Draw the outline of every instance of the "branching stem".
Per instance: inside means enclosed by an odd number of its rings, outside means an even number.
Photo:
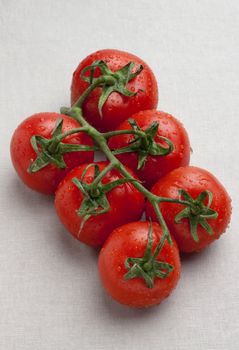
[[[102,151],[110,163],[101,172],[97,173],[91,185],[92,194],[96,197],[101,194],[99,187],[102,186],[101,181],[108,172],[114,168],[118,170],[123,177],[125,182],[129,182],[151,203],[163,232],[162,236],[152,256],[148,258],[147,254],[141,259],[131,258],[127,259],[126,264],[129,270],[126,275],[126,279],[130,279],[140,275],[144,277],[146,283],[149,288],[153,287],[152,268],[157,270],[155,276],[165,278],[174,267],[164,262],[156,261],[159,254],[166,240],[172,245],[172,239],[168,228],[161,211],[160,207],[160,203],[164,202],[175,203],[185,206],[175,219],[178,223],[183,218],[188,217],[193,231],[193,238],[198,241],[196,229],[198,224],[205,228],[212,235],[212,230],[205,218],[216,218],[218,214],[210,208],[212,198],[212,194],[208,191],[202,192],[195,201],[186,191],[181,188],[179,198],[168,198],[157,196],[144,187],[142,183],[134,178],[120,161],[116,157],[113,150],[112,152],[107,143],[108,138],[118,135],[131,134],[136,136],[134,142],[139,144],[139,149],[142,147],[153,155],[166,155],[173,150],[173,143],[168,139],[161,137],[167,144],[168,148],[166,149],[159,145],[154,143],[154,138],[158,129],[158,124],[152,124],[145,132],[140,129],[134,120],[128,119],[132,128],[129,130],[118,130],[101,133],[86,121],[82,112],[82,107],[85,100],[95,88],[100,87],[102,91],[98,106],[101,117],[102,115],[102,108],[108,97],[114,90],[126,96],[135,96],[132,92],[127,89],[126,84],[142,71],[143,67],[139,68],[136,73],[132,74],[133,63],[127,65],[115,73],[111,72],[105,63],[96,61],[94,64],[86,68],[85,71],[90,71],[91,77],[82,79],[90,83],[87,88],[71,108],[61,107],[61,113],[68,115],[78,121],[81,127],[69,131],[58,137],[59,141],[69,135],[82,131],[86,132],[93,140],[96,148]],[[97,78],[93,78],[95,67],[100,68],[103,75]],[[101,199],[102,214],[109,209],[105,204],[106,198]],[[131,147],[120,149],[121,153],[135,151],[131,144]],[[152,230],[150,229],[148,248],[147,249],[151,251]],[[204,202],[207,197],[208,199],[207,207]],[[135,263],[137,259],[138,265],[137,270]],[[83,218],[83,222],[87,221]]]
[[[80,97],[72,107],[77,107],[81,108],[85,100],[94,89],[99,86],[103,84],[110,86],[115,84],[115,78],[109,75],[103,75],[105,76],[101,76],[97,79],[91,84],[89,86],[83,93]]]
[[[87,122],[83,116],[81,108],[77,107],[72,107],[70,114],[75,119],[82,125],[86,133],[91,137],[108,159],[110,163],[96,178],[93,183],[95,186],[99,183],[109,170],[115,168],[125,177],[130,180],[133,180],[134,178],[128,171],[121,162],[117,159],[109,148],[104,133],[101,133]],[[157,255],[161,249],[163,244],[166,239],[171,243],[172,243],[171,237],[169,231],[159,207],[159,203],[164,201],[177,203],[184,204],[184,202],[177,199],[171,199],[157,196],[152,193],[148,190],[138,181],[135,181],[131,184],[138,190],[149,200],[153,207],[163,231],[163,235],[161,240],[156,250]],[[110,135],[107,132],[106,135]]]
[[[143,137],[145,137],[145,133],[141,131],[131,129],[129,130],[117,130],[104,133],[102,133],[102,136],[107,139],[114,136],[126,134],[131,134]]]

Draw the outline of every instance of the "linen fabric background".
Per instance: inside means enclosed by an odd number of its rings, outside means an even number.
[[[239,240],[238,229],[239,169],[238,154],[239,148],[238,133],[239,129],[238,106],[239,84],[239,2],[222,0],[146,1],[40,0],[0,0],[0,95],[1,126],[0,213],[1,217],[0,264],[0,350],[71,350],[75,349],[116,350],[162,349],[167,350],[235,350],[239,348]],[[79,243],[68,234],[56,217],[52,198],[32,192],[19,181],[12,167],[9,154],[9,143],[13,131],[24,118],[40,111],[59,111],[60,106],[69,104],[71,75],[81,59],[100,48],[115,48],[131,52],[141,57],[151,66],[158,80],[160,101],[158,109],[171,113],[182,121],[189,134],[193,151],[190,163],[205,168],[216,175],[229,191],[233,201],[233,214],[230,227],[223,238],[201,253],[182,259],[182,276],[177,289],[161,306],[145,310],[135,310],[119,305],[107,296],[101,286],[97,270],[97,252]]]

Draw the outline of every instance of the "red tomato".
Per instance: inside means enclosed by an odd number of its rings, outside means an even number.
[[[58,216],[63,224],[74,237],[87,244],[93,246],[101,246],[110,233],[114,228],[127,222],[140,219],[142,215],[144,207],[144,196],[129,183],[122,184],[114,188],[106,194],[106,196],[110,205],[110,210],[106,213],[95,216],[91,216],[85,223],[82,230],[79,235],[80,227],[83,219],[77,214],[77,211],[80,207],[84,198],[82,193],[72,181],[75,177],[80,179],[87,165],[81,165],[70,172],[63,180],[60,184],[56,192],[55,205]],[[114,170],[110,170],[103,178],[102,183],[105,184],[122,178],[118,171]],[[89,167],[85,175],[83,181],[89,184],[93,182],[94,174],[94,167]],[[101,172],[109,163],[107,162],[97,162],[97,163]],[[128,171],[133,175],[132,171]]]
[[[156,261],[165,262],[172,265],[173,269],[166,278],[154,277],[154,286],[149,289],[142,277],[136,277],[125,281],[125,275],[128,271],[125,265],[125,261],[130,257],[137,258],[142,258],[145,252],[148,238],[150,224],[147,222],[132,222],[115,229],[109,237],[100,252],[98,264],[100,276],[104,287],[113,298],[120,303],[133,307],[146,307],[158,304],[170,294],[175,287],[180,277],[180,262],[178,249],[174,239],[172,245],[165,241],[162,249],[156,259]],[[162,230],[158,223],[152,223],[152,252],[154,252],[162,236]]]
[[[46,112],[33,115],[23,121],[14,132],[11,142],[11,156],[14,167],[22,181],[29,187],[34,190],[47,194],[54,194],[56,188],[59,183],[71,169],[82,163],[93,161],[94,152],[90,151],[65,153],[63,157],[66,165],[66,169],[59,169],[55,164],[50,164],[35,173],[30,173],[28,170],[31,162],[32,162],[38,157],[30,142],[32,136],[39,135],[47,139],[50,139],[58,119],[63,119],[62,133],[79,127],[79,123],[67,116],[55,113]],[[70,144],[93,145],[91,138],[83,132],[71,135],[62,140],[63,143]]]
[[[162,202],[160,206],[162,213],[171,233],[177,242],[180,252],[188,252],[199,251],[204,248],[210,243],[219,238],[221,234],[225,231],[229,224],[231,213],[231,200],[225,189],[222,185],[212,174],[205,170],[197,167],[189,166],[187,167],[182,167],[174,170],[158,181],[152,188],[152,193],[162,197],[175,198],[179,198],[178,190],[185,189],[194,200],[198,197],[201,192],[207,190],[211,192],[213,197],[210,208],[218,213],[218,217],[209,219],[206,220],[211,227],[213,234],[210,235],[204,227],[200,224],[197,225],[198,242],[193,239],[189,219],[188,217],[182,218],[180,223],[175,223],[175,217],[186,208],[181,204]],[[150,203],[147,203],[147,210],[146,208],[147,217],[156,220],[156,216]],[[204,204],[206,205],[209,198],[205,198]]]
[[[89,84],[80,77],[82,70],[97,60],[101,60],[105,61],[109,68],[114,72],[120,69],[131,61],[135,62],[134,72],[141,64],[145,68],[134,78],[128,82],[127,87],[131,92],[138,92],[134,97],[127,97],[117,92],[114,92],[110,94],[102,109],[103,114],[102,119],[99,113],[98,106],[99,98],[102,91],[101,87],[96,88],[85,101],[83,105],[83,115],[91,124],[99,130],[102,131],[112,130],[123,121],[131,116],[132,114],[144,109],[151,109],[157,107],[158,99],[158,94],[157,83],[154,74],[146,63],[136,56],[129,53],[117,50],[108,49],[98,51],[88,56],[79,64],[74,73],[73,76],[71,88],[71,100],[72,104],[76,102],[89,85]],[[95,73],[94,77],[98,77],[101,74],[98,68]]]
[[[130,118],[136,121],[141,130],[145,131],[153,122],[157,122],[159,124],[157,133],[154,139],[155,142],[166,147],[165,142],[160,139],[160,136],[166,137],[173,143],[174,149],[172,152],[166,155],[148,155],[146,159],[144,167],[139,170],[137,170],[139,155],[135,152],[120,154],[116,156],[122,163],[133,170],[146,187],[151,188],[154,183],[160,178],[172,170],[181,166],[189,165],[190,155],[190,145],[187,133],[182,124],[175,118],[171,115],[164,112],[153,110],[146,110],[135,114]],[[126,134],[124,135],[119,135],[112,137],[109,141],[109,146],[112,150],[126,147],[134,139],[134,135]],[[121,123],[116,130],[123,130],[132,129],[132,128],[128,121]]]

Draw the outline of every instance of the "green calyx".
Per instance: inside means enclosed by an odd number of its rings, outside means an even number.
[[[165,156],[172,152],[174,148],[173,144],[167,137],[160,136],[160,138],[163,142],[167,144],[168,147],[165,147],[158,143],[154,140],[157,133],[159,124],[157,122],[153,122],[145,131],[142,131],[134,119],[128,119],[129,122],[132,128],[135,133],[133,140],[128,144],[130,145],[113,151],[114,155],[131,152],[136,152],[138,155],[138,162],[137,169],[139,170],[144,168],[146,160],[149,155],[154,156]]]
[[[83,200],[80,207],[77,211],[77,214],[83,219],[80,226],[79,235],[83,228],[86,221],[92,216],[97,216],[105,213],[109,211],[111,207],[107,198],[106,194],[116,187],[125,183],[130,182],[137,181],[136,179],[134,180],[127,178],[121,178],[117,180],[110,182],[106,184],[102,184],[101,180],[103,172],[105,174],[104,169],[101,173],[99,167],[97,164],[92,163],[87,166],[82,174],[81,179],[73,178],[72,181],[77,187],[83,195]],[[83,181],[87,171],[90,167],[94,167],[94,173],[93,182],[89,184]]]
[[[34,173],[40,170],[50,164],[54,164],[58,168],[62,169],[67,168],[63,157],[65,153],[73,152],[86,151],[91,151],[95,149],[95,147],[88,146],[86,145],[68,144],[61,142],[62,139],[70,134],[76,133],[83,130],[83,128],[74,129],[62,135],[62,131],[63,119],[57,119],[55,127],[51,139],[45,138],[39,135],[33,135],[30,142],[33,148],[37,155],[37,157],[30,165],[28,170],[30,173]]]
[[[103,60],[97,60],[90,65],[84,68],[81,73],[81,79],[85,81],[91,85],[98,84],[96,85],[102,87],[102,92],[98,103],[98,107],[101,118],[102,116],[102,109],[104,104],[112,92],[117,92],[125,96],[130,97],[134,96],[138,92],[133,92],[126,88],[129,81],[136,77],[143,70],[143,66],[141,64],[138,68],[134,73],[132,73],[133,67],[134,69],[135,64],[134,62],[130,62],[116,72],[112,72],[107,65]],[[99,69],[102,75],[98,78],[94,78],[95,69]],[[90,76],[85,75],[86,72],[90,72]]]
[[[154,279],[159,278],[163,279],[167,277],[173,271],[174,267],[170,264],[166,262],[156,260],[163,246],[164,241],[163,238],[161,239],[153,254],[152,247],[153,242],[152,237],[152,222],[150,222],[147,245],[145,251],[143,258],[130,258],[132,257],[127,258],[125,262],[125,266],[128,271],[124,276],[124,280],[129,280],[135,278],[143,278],[148,288],[153,288],[154,284]]]
[[[210,208],[212,201],[213,197],[211,191],[202,191],[196,199],[192,198],[189,193],[182,189],[179,192],[179,200],[183,199],[182,203],[186,206],[175,218],[175,222],[179,224],[181,223],[183,218],[187,218],[189,221],[191,234],[195,242],[199,242],[199,236],[198,238],[197,228],[199,224],[207,231],[209,235],[213,235],[213,231],[207,220],[210,219],[215,219],[218,217],[218,213],[214,210]],[[207,199],[207,204],[204,204],[206,199]]]

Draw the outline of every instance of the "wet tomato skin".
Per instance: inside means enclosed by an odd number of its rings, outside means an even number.
[[[69,171],[80,164],[93,161],[94,154],[92,151],[82,152],[76,152],[66,153],[64,156],[64,160],[67,166],[65,169],[58,169],[55,165],[51,164],[35,173],[30,173],[28,170],[30,162],[35,160],[37,156],[30,142],[32,136],[37,135],[47,138],[51,138],[57,119],[63,119],[63,133],[72,129],[79,127],[79,123],[67,116],[61,114],[48,112],[44,112],[35,114],[24,120],[17,128],[12,136],[10,149],[12,162],[18,175],[25,184],[32,189],[45,194],[54,194],[57,186]],[[94,145],[90,137],[84,133],[78,133],[67,137],[62,142],[66,143],[88,145]]]
[[[108,98],[102,109],[103,115],[102,119],[98,110],[98,103],[102,88],[98,87],[88,96],[83,105],[83,114],[90,124],[97,128],[100,131],[106,131],[113,130],[122,122],[138,111],[146,109],[152,109],[157,107],[158,99],[158,91],[156,79],[151,69],[145,62],[135,55],[122,51],[110,49],[105,49],[93,53],[80,62],[73,75],[71,87],[71,102],[73,105],[89,85],[80,78],[80,74],[83,69],[97,60],[104,60],[113,72],[117,71],[131,61],[135,62],[135,66],[137,69],[141,63],[144,68],[140,73],[140,74],[127,83],[127,88],[133,92],[138,92],[134,97],[127,97],[117,92],[113,92]],[[100,72],[98,69],[95,73],[95,77],[100,76]]]
[[[197,227],[199,242],[194,241],[190,232],[189,220],[186,218],[182,219],[182,223],[175,223],[175,216],[186,207],[180,204],[162,202],[160,206],[162,213],[171,233],[177,242],[180,251],[182,252],[189,253],[201,250],[220,237],[222,233],[224,233],[229,224],[231,215],[231,200],[227,192],[221,183],[208,171],[194,166],[185,166],[174,170],[158,181],[151,190],[153,194],[164,197],[173,198],[178,198],[178,189],[185,189],[195,200],[201,192],[207,190],[211,192],[213,196],[213,200],[211,206],[213,210],[217,211],[218,215],[217,219],[208,219],[208,222],[212,228],[214,233],[213,235],[209,235],[207,231],[199,224]],[[146,217],[155,220],[156,218],[154,211],[150,203],[147,201],[146,208]]]
[[[176,286],[180,276],[180,270],[181,268],[179,254],[176,242],[173,240],[172,246],[166,241],[157,259],[160,261],[166,261],[175,267],[166,279],[155,278],[153,288],[148,288],[142,278],[136,278],[125,281],[124,276],[128,271],[125,266],[125,260],[129,257],[143,257],[147,243],[149,228],[149,222],[140,222],[132,222],[115,229],[108,238],[100,251],[98,263],[99,272],[102,283],[109,295],[118,302],[127,306],[140,308],[152,306],[158,304],[170,294]],[[162,230],[159,224],[153,222],[153,252],[162,237]]]
[[[87,220],[80,234],[78,235],[82,219],[77,213],[78,210],[83,200],[83,196],[81,192],[71,180],[75,177],[80,178],[87,165],[86,163],[72,170],[63,180],[59,185],[56,192],[55,203],[56,211],[62,223],[73,236],[82,242],[91,246],[97,247],[102,245],[110,233],[114,228],[130,221],[138,220],[141,218],[144,208],[144,196],[129,183],[126,183],[116,187],[106,194],[110,205],[110,210],[106,213],[94,216]],[[114,169],[108,172],[103,179],[101,183],[105,184],[114,181],[122,177],[117,170]],[[93,181],[93,167],[90,167],[87,171],[83,181],[90,183]],[[101,172],[108,164],[108,162],[102,161],[104,162],[97,162]],[[132,171],[128,171],[133,175]]]
[[[169,114],[161,111],[151,110],[145,110],[131,116],[131,119],[134,119],[143,131],[147,129],[153,122],[157,122],[159,124],[158,131],[155,138],[156,142],[166,147],[166,145],[160,139],[160,135],[167,138],[174,144],[174,150],[166,156],[156,156],[148,155],[143,169],[137,170],[138,158],[138,154],[134,152],[117,155],[117,158],[125,165],[132,169],[147,188],[151,188],[156,181],[172,170],[179,167],[188,165],[190,160],[190,144],[187,132],[186,131],[181,122]],[[127,134],[123,135],[119,135],[112,137],[109,141],[109,146],[112,150],[125,147],[134,139],[134,136]],[[116,130],[123,130],[132,129],[128,121],[124,121]]]

